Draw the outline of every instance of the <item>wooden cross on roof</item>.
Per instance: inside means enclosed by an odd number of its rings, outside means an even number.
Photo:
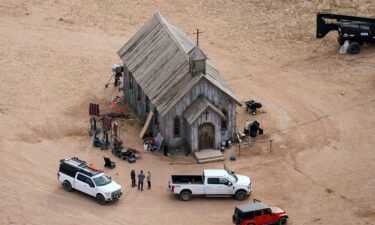
[[[206,117],[206,121],[207,119],[207,115],[208,117],[209,111],[207,109],[204,113]]]
[[[199,46],[199,34],[204,33],[198,30],[200,29],[197,29],[197,32],[193,33],[194,34],[198,35],[197,36],[197,40],[196,43],[197,41],[197,46]]]

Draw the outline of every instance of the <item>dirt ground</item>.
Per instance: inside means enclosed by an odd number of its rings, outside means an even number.
[[[144,158],[133,165],[117,160],[118,168],[105,171],[122,185],[126,195],[119,201],[101,207],[91,198],[77,192],[66,193],[57,180],[56,174],[60,160],[74,155],[100,166],[104,155],[113,157],[110,151],[105,152],[91,148],[91,137],[87,136],[88,120],[88,103],[94,101],[103,104],[117,94],[113,87],[104,87],[111,74],[111,64],[121,62],[116,52],[140,27],[145,21],[157,11],[194,38],[193,33],[196,28],[202,30],[200,45],[242,100],[256,99],[262,102],[264,113],[251,116],[242,108],[237,108],[237,125],[240,130],[247,119],[260,121],[265,131],[258,139],[273,138],[273,152],[269,153],[267,144],[259,144],[247,151],[243,151],[236,162],[226,160],[226,164],[240,174],[251,176],[254,190],[248,202],[257,197],[270,205],[283,207],[290,216],[289,224],[374,224],[375,216],[375,74],[375,46],[364,46],[360,55],[338,55],[337,34],[332,33],[322,40],[315,38],[315,13],[322,10],[366,16],[375,16],[375,0],[315,0],[191,1],[173,0],[137,1],[103,0],[99,1],[55,0],[22,1],[0,0],[0,224],[32,225],[37,224],[126,224],[134,225],[163,224],[230,224],[234,206],[245,203],[233,199],[195,198],[188,202],[182,202],[166,191],[169,175],[179,173],[200,173],[205,168],[222,168],[222,163],[196,165],[192,157],[171,159],[145,153]],[[153,171],[153,188],[140,193],[130,187],[130,170],[132,168]],[[126,145],[142,149],[142,142],[139,138],[140,125],[134,122],[126,122],[122,127],[122,136]],[[237,146],[225,155],[238,154]]]

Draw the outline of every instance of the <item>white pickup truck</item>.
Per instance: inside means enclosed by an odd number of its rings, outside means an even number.
[[[204,170],[203,175],[172,175],[169,184],[169,190],[180,197],[183,201],[187,201],[194,195],[204,195],[210,197],[224,197],[233,196],[239,200],[244,200],[251,193],[252,189],[251,181],[249,177],[241,175],[237,175],[230,171],[224,165],[224,169],[208,169]]]
[[[72,158],[60,160],[60,165],[58,173],[57,172],[58,179],[62,184],[65,190],[70,192],[74,189],[78,190],[92,196],[96,198],[97,203],[104,205],[108,201],[113,201],[119,199],[122,195],[122,190],[120,185],[115,182],[109,177],[95,167],[75,157]]]

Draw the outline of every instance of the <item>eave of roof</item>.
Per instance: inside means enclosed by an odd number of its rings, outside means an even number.
[[[184,116],[187,121],[190,125],[196,121],[203,112],[209,108],[210,109],[219,115],[222,119],[226,120],[227,118],[220,109],[219,109],[204,96],[200,95],[191,105],[187,107],[187,108],[183,113]]]

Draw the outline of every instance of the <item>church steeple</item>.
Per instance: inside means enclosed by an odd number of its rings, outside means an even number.
[[[189,57],[189,70],[192,75],[195,75],[201,73],[206,74],[206,61],[207,57],[205,53],[200,49],[198,45],[197,45],[188,53]]]

